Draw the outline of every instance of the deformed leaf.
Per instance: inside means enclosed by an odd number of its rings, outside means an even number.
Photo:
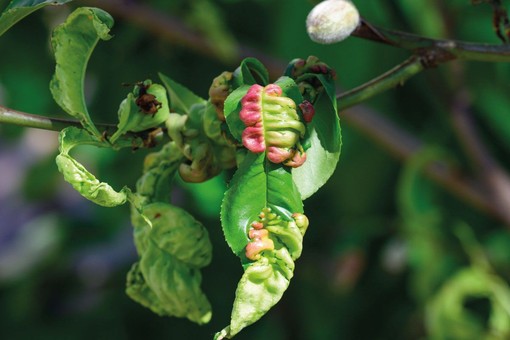
[[[212,246],[209,239],[208,233],[204,226],[186,211],[178,207],[168,204],[160,202],[156,202],[143,208],[143,214],[147,216],[152,222],[152,228],[146,230],[155,244],[163,251],[171,254],[190,267],[201,268],[206,266],[210,263],[212,255]]]
[[[69,183],[84,197],[101,206],[110,207],[121,205],[127,201],[129,189],[126,187],[119,192],[115,191],[111,186],[106,183],[100,181],[73,158],[68,155],[61,154],[57,156],[56,161],[59,170],[63,175],[65,180]]]
[[[164,201],[168,199],[171,184],[174,176],[183,159],[183,155],[178,146],[173,141],[164,145],[160,151],[151,153],[146,156],[144,164],[144,173],[136,183],[137,195],[146,204],[158,201]]]
[[[50,84],[50,89],[55,100],[67,113],[78,119],[86,130],[99,139],[101,135],[91,120],[86,106],[84,94],[84,81],[87,64],[94,49],[100,39],[107,40],[111,38],[109,32],[113,24],[113,18],[105,11],[95,8],[81,7],[70,14],[66,21],[55,29],[51,39],[56,61],[55,73]]]
[[[56,161],[59,171],[63,174],[65,180],[69,183],[84,197],[99,205],[107,207],[111,207],[124,204],[128,199],[131,192],[126,186],[119,192],[115,191],[108,183],[101,182],[82,165],[69,155],[70,150],[78,145],[94,145],[98,147],[109,147],[108,143],[96,140],[84,130],[73,127],[68,127],[60,132],[59,139],[59,146],[60,154],[57,156]]]
[[[117,131],[110,137],[110,142],[113,143],[121,136],[129,131],[136,132],[145,130],[156,127],[165,122],[169,115],[169,110],[168,101],[165,88],[161,85],[152,83],[148,80],[142,84],[136,85],[133,93],[129,93],[126,99],[121,102],[118,113],[119,121]]]
[[[69,2],[73,0],[12,0],[0,17],[0,36],[6,32],[12,26],[22,19],[35,11],[48,5],[61,5]]]
[[[223,330],[216,334],[215,339],[219,340],[233,337],[243,329],[258,320],[272,307],[279,301],[288,287],[292,276],[288,278],[288,271],[293,269],[293,261],[288,262],[288,256],[283,250],[279,252],[274,252],[274,256],[270,259],[266,257],[262,258],[248,267],[244,273],[240,281],[236,290],[236,297],[233,308],[230,325]],[[280,257],[287,258],[286,261]],[[291,268],[286,266],[292,264]]]
[[[189,267],[183,263],[174,259],[172,255],[164,252],[151,241],[148,246],[139,263],[140,271],[141,275],[135,272],[130,274],[131,279],[136,276],[137,280],[128,281],[126,292],[132,299],[149,308],[158,315],[165,316],[186,317],[192,321],[201,324],[209,322],[211,315],[211,309],[210,304],[206,297],[200,288],[201,276],[199,269]]]
[[[302,213],[303,210],[299,192],[294,183],[290,171],[285,167],[269,162],[263,154],[248,153],[233,178],[223,200],[221,212],[222,225],[226,239],[233,252],[237,255],[243,257],[243,252],[248,242],[248,230],[252,222],[258,219],[260,212],[267,207],[280,207],[292,213]]]
[[[211,262],[212,250],[206,229],[190,215],[183,210],[166,203],[158,202],[143,207],[143,213],[151,225],[140,215],[136,209],[132,209],[132,222],[134,227],[135,244],[141,260],[132,269],[128,276],[126,292],[132,299],[149,308],[156,313],[163,316],[185,317],[199,324],[207,323],[211,317],[211,308],[208,300],[200,288],[201,276],[199,269]]]
[[[250,242],[246,248],[246,256],[253,261],[245,265],[245,271],[237,287],[230,325],[216,335],[215,339],[231,338],[247,326],[257,321],[280,300],[288,286],[293,275],[294,261],[301,255],[303,235],[309,222],[303,214],[294,215],[296,219],[286,220],[269,208],[264,208],[259,215],[257,220],[252,223],[249,233]]]

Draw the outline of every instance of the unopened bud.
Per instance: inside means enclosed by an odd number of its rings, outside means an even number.
[[[312,41],[323,44],[330,44],[344,40],[356,29],[360,21],[359,12],[351,1],[347,0],[325,0],[314,7],[308,16],[306,21],[307,31]]]

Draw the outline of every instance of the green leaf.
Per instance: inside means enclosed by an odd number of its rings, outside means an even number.
[[[189,114],[192,106],[196,104],[200,104],[204,105],[206,102],[206,100],[200,97],[195,94],[190,90],[161,73],[159,73],[159,77],[167,89],[170,99],[170,108],[172,112],[176,112],[182,114]]]
[[[113,143],[124,134],[130,131],[135,132],[141,131],[156,127],[165,122],[169,115],[169,110],[168,101],[165,88],[161,85],[157,84],[153,84],[147,79],[143,85],[136,86],[134,92],[128,94],[127,98],[121,102],[118,113],[119,121],[117,131],[110,137],[110,142]],[[149,112],[144,112],[145,106],[152,101],[153,109],[158,110],[153,113]],[[147,98],[142,107],[137,104],[137,99],[143,99],[147,96],[155,96]]]
[[[233,252],[240,257],[245,257],[243,252],[248,242],[248,231],[252,222],[256,221],[263,208],[268,207],[275,209],[282,208],[292,213],[303,212],[299,193],[292,180],[291,173],[287,168],[267,161],[264,154],[249,153],[235,174],[224,197],[221,212],[222,225],[226,239]]]
[[[101,182],[84,167],[69,155],[63,155],[61,154],[57,156],[56,161],[59,170],[63,175],[65,180],[72,185],[74,189],[78,191],[82,196],[99,205],[106,207],[112,207],[124,204],[128,198],[129,189],[125,187],[119,192],[116,191],[110,186],[107,183]]]
[[[4,11],[0,17],[0,36],[3,34],[11,27],[19,21],[33,12],[48,5],[61,5],[69,2],[73,0],[13,0],[7,7]]]
[[[243,85],[250,85],[257,84],[265,86],[269,83],[269,75],[267,70],[263,64],[259,60],[250,57],[243,60],[240,65],[234,72],[234,83],[235,87],[239,87]]]
[[[241,142],[242,136],[242,132],[246,127],[239,117],[239,113],[242,108],[241,99],[245,96],[249,89],[251,85],[242,85],[242,86],[233,91],[226,99],[224,105],[224,114],[230,131],[233,137],[237,139],[238,142]]]
[[[291,216],[289,220],[285,220],[285,214],[281,215],[274,209],[264,208],[257,221],[257,226],[250,231],[252,239],[247,247],[247,256],[255,261],[246,264],[244,273],[237,287],[230,325],[222,331],[217,334],[216,338],[232,337],[244,328],[258,320],[279,301],[288,287],[295,267],[294,261],[301,255],[304,232],[308,224],[308,220],[297,222]],[[296,224],[300,223],[300,227]]]
[[[143,207],[143,217],[138,213],[138,209],[132,209],[132,221],[134,228],[135,244],[140,257],[139,263],[134,265],[128,276],[126,292],[132,299],[149,308],[154,312],[163,316],[185,317],[199,324],[207,323],[211,317],[211,307],[200,287],[201,283],[201,275],[198,269],[210,263],[212,252],[212,248],[207,231],[203,226],[184,210],[162,202],[157,202]]]
[[[70,150],[78,145],[93,145],[99,147],[110,147],[110,144],[106,142],[101,142],[95,139],[84,130],[73,127],[68,127],[60,132],[59,137],[59,146],[60,154],[57,156],[56,161],[59,171],[63,174],[65,180],[69,183],[84,197],[99,205],[107,207],[111,207],[124,204],[130,196],[131,192],[126,186],[119,192],[115,191],[108,183],[101,182],[82,165],[69,155]]]
[[[175,142],[168,142],[160,151],[151,153],[146,156],[144,163],[144,173],[137,182],[136,187],[138,196],[144,204],[151,203],[157,201],[164,201],[168,199],[173,179],[179,166],[184,158],[183,154]]]
[[[220,340],[226,338],[231,338],[237,334],[244,328],[257,321],[280,300],[289,285],[293,275],[294,263],[285,249],[281,249],[273,252],[268,257],[264,256],[259,260],[249,266],[245,271],[236,289],[236,297],[233,308],[230,325],[215,335],[215,339]]]
[[[78,8],[67,18],[66,22],[56,28],[51,39],[56,61],[55,73],[50,84],[50,89],[55,100],[68,114],[80,120],[84,128],[100,140],[101,136],[91,119],[86,106],[84,94],[84,83],[85,73],[88,61],[95,47],[100,39],[107,40],[111,38],[108,33],[113,25],[113,18],[107,13],[102,10],[94,8]]]
[[[341,137],[341,131],[338,116],[334,83],[322,75],[307,74],[297,80],[298,84],[304,78],[314,77],[321,82],[325,90],[314,104],[316,114],[311,123],[307,125],[307,133],[309,140],[304,144],[310,144],[310,147],[306,150],[307,160],[303,165],[292,170],[294,180],[301,194],[303,200],[314,194],[318,189],[324,185],[335,171],[340,155],[342,142]]]

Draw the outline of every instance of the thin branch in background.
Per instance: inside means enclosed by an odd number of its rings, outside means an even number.
[[[510,221],[510,177],[508,174],[491,155],[490,152],[481,139],[475,126],[471,111],[471,102],[467,90],[461,89],[455,97],[451,108],[454,131],[456,131],[458,138],[472,162],[474,166],[481,183],[485,183],[485,189],[489,195],[490,200],[493,206],[504,219]]]
[[[426,145],[411,134],[401,129],[390,121],[381,117],[375,111],[365,107],[356,106],[342,112],[340,116],[343,122],[355,128],[372,140],[378,145],[390,152],[393,156],[403,161],[409,159],[415,154],[423,149]],[[461,169],[455,168],[445,162],[435,162],[427,166],[425,172],[427,176],[446,189],[456,197],[481,211],[497,218],[503,222],[510,227],[510,217],[495,206],[493,199],[485,189],[476,181],[466,176],[461,176]]]
[[[396,87],[403,85],[405,81],[425,69],[422,57],[413,55],[408,59],[382,75],[364,84],[349,91],[337,95],[339,111],[348,108],[365,101],[374,96]]]
[[[375,26],[362,19],[361,23],[351,35],[361,38],[377,42],[412,51],[414,53],[419,55],[426,52],[430,55],[435,52],[435,61],[439,63],[447,62],[454,59],[489,62],[510,62],[510,45],[505,45],[485,44],[443,39],[432,39],[400,31],[387,29]]]

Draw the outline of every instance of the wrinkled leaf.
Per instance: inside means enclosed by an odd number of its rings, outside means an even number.
[[[285,96],[289,97],[290,98],[298,105],[303,101],[303,97],[300,92],[298,86],[295,81],[291,78],[286,76],[282,76],[274,83],[277,85],[281,88]]]
[[[200,288],[201,282],[201,275],[199,269],[211,262],[212,250],[206,229],[190,215],[183,210],[166,203],[158,202],[143,207],[143,213],[152,226],[133,208],[132,213],[132,222],[134,226],[135,245],[140,256],[140,262],[134,265],[128,276],[126,292],[132,299],[149,308],[154,312],[163,316],[185,317],[199,324],[207,323],[211,317],[211,308],[208,300]]]
[[[82,196],[101,206],[110,207],[121,205],[127,201],[128,197],[129,189],[126,187],[119,192],[115,191],[108,183],[101,182],[78,162],[68,155],[61,155],[63,154],[57,156],[56,161],[59,170],[63,175],[65,180],[72,185],[74,189],[78,191]]]
[[[148,237],[163,251],[172,255],[190,267],[201,268],[209,264],[212,256],[212,246],[209,239],[208,233],[204,226],[186,211],[178,207],[162,202],[156,202],[143,207],[143,214],[149,218],[152,222],[152,228],[146,224],[140,223],[134,228],[143,228]]]
[[[111,207],[124,204],[131,193],[129,188],[125,187],[119,192],[115,191],[111,186],[106,183],[100,181],[81,164],[69,155],[70,150],[78,145],[93,145],[97,147],[109,147],[110,144],[96,140],[84,130],[73,127],[68,127],[60,132],[59,137],[59,146],[60,154],[57,156],[56,161],[59,171],[63,174],[65,180],[69,183],[84,197],[99,205],[107,207]]]
[[[215,335],[214,339],[219,340],[233,337],[243,329],[258,320],[272,307],[280,300],[289,285],[294,267],[293,262],[283,248],[282,250],[273,252],[271,259],[264,257],[249,266],[245,271],[236,289],[236,297],[233,308],[230,325]]]
[[[118,113],[119,121],[117,130],[110,139],[110,143],[114,143],[118,138],[129,131],[136,132],[145,130],[156,127],[165,122],[169,115],[168,101],[165,88],[158,84],[153,84],[147,80],[144,85],[138,86],[133,93],[129,93],[126,99],[121,102]],[[155,111],[154,113],[148,112],[144,112],[144,106],[152,106]],[[144,103],[137,104],[137,100],[147,98]],[[135,93],[143,90],[144,93]],[[145,90],[144,86],[148,86]]]
[[[264,208],[260,214],[259,218],[250,230],[250,242],[246,248],[246,256],[253,260],[245,265],[245,271],[237,287],[230,325],[223,330],[216,334],[216,339],[231,338],[243,329],[257,321],[279,301],[288,287],[295,267],[294,261],[301,256],[303,236],[308,224],[307,218],[303,215],[304,220],[296,221],[291,217],[289,222],[286,218],[286,214],[280,215],[276,209]]]
[[[233,178],[223,200],[221,212],[222,224],[226,239],[233,252],[237,255],[243,257],[244,249],[248,242],[247,234],[251,223],[257,220],[259,215],[263,208],[268,207],[282,208],[292,213],[303,212],[299,193],[293,182],[290,171],[284,167],[267,161],[264,154],[248,153]]]
[[[11,27],[19,21],[33,12],[48,5],[61,5],[69,2],[73,0],[13,0],[7,7],[4,11],[0,17],[0,36],[3,34]]]
[[[67,18],[66,22],[57,27],[54,31],[51,39],[56,61],[55,73],[50,84],[50,89],[55,100],[67,113],[78,119],[86,130],[99,139],[101,135],[91,120],[86,106],[84,94],[84,81],[87,64],[92,53],[99,40],[107,40],[112,37],[108,34],[113,24],[113,18],[105,11],[95,8],[78,8]]]
[[[179,148],[173,141],[164,145],[160,151],[151,153],[146,156],[144,163],[144,173],[139,179],[136,186],[137,194],[145,204],[151,203],[157,201],[164,201],[169,199],[169,193],[173,178],[176,173],[179,166],[183,160],[183,156]]]

